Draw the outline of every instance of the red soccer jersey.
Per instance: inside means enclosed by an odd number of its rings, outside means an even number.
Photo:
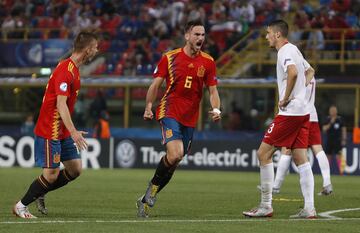
[[[180,48],[168,52],[164,54],[154,72],[153,77],[155,78],[160,77],[166,79],[166,91],[160,102],[156,112],[157,120],[159,120],[165,117],[174,118],[184,126],[195,127],[199,113],[199,105],[203,92],[203,83],[207,86],[212,86],[217,85],[215,62],[211,56],[203,52],[199,53],[196,57],[192,58],[185,54],[182,48]]]
[[[59,95],[68,96],[67,105],[71,114],[72,114],[77,97],[78,92],[80,88],[80,78],[78,69],[70,58],[62,61],[58,64],[53,73],[50,77],[44,95],[39,117],[35,129],[35,133],[36,135],[47,139],[58,140],[66,138],[70,136],[69,132],[66,128],[61,118],[56,106],[57,102],[57,96]]]

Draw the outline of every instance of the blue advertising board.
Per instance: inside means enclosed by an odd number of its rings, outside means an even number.
[[[70,40],[54,39],[47,40],[33,40],[17,42],[0,42],[0,51],[2,51],[2,56],[0,56],[0,67],[39,67],[43,66],[48,67],[52,67],[56,66],[61,57],[63,57],[72,47],[72,43]]]

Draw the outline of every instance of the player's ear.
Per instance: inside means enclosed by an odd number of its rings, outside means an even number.
[[[188,41],[190,37],[190,36],[189,32],[186,32],[185,35],[185,40]]]

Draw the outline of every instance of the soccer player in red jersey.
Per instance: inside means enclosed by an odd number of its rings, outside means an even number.
[[[300,184],[304,200],[304,208],[297,214],[289,217],[302,218],[316,218],[316,213],[314,203],[314,178],[310,164],[306,155],[308,145],[309,131],[309,111],[306,107],[306,75],[314,70],[306,65],[306,61],[296,46],[288,42],[287,38],[288,32],[288,24],[282,20],[275,20],[268,25],[266,37],[270,46],[277,49],[277,83],[279,95],[279,112],[265,134],[262,142],[257,152],[260,165],[261,191],[261,201],[259,206],[249,211],[244,211],[243,214],[249,217],[270,217],[273,215],[272,200],[272,193],[274,178],[274,167],[272,157],[276,147],[285,147],[291,150],[294,161],[298,168],[300,177]]]
[[[27,206],[40,197],[43,197],[47,192],[55,190],[65,185],[79,176],[82,169],[81,157],[79,151],[87,148],[87,143],[83,136],[87,132],[78,131],[73,124],[71,117],[80,87],[79,66],[91,60],[96,54],[98,50],[98,40],[96,35],[91,32],[80,32],[74,40],[73,48],[73,52],[69,58],[59,62],[49,79],[44,95],[39,117],[35,129],[35,159],[36,165],[43,168],[42,174],[33,181],[23,198],[14,205],[13,212],[16,216],[23,218],[37,218],[30,213]],[[66,169],[60,170],[60,162],[61,161]]]
[[[145,194],[137,200],[138,217],[148,217],[150,207],[154,206],[156,199],[156,194],[161,191],[170,180],[175,170],[182,159],[188,153],[191,146],[193,134],[199,114],[199,105],[202,97],[204,84],[208,87],[212,109],[209,113],[213,121],[220,120],[220,100],[217,89],[216,68],[213,58],[200,50],[205,39],[205,30],[203,24],[197,21],[189,21],[184,30],[186,43],[184,47],[173,50],[168,52],[163,55],[156,68],[153,75],[154,79],[148,90],[146,98],[146,105],[144,115],[144,120],[151,120],[154,116],[152,110],[153,104],[156,99],[157,93],[164,80],[166,81],[166,91],[164,95],[161,99],[156,111],[156,118],[160,124],[162,135],[162,142],[166,147],[166,155],[162,157],[145,193]]]

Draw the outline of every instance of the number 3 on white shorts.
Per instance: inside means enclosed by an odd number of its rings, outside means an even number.
[[[275,125],[273,122],[269,127],[267,132],[270,134],[270,132],[271,134]]]

